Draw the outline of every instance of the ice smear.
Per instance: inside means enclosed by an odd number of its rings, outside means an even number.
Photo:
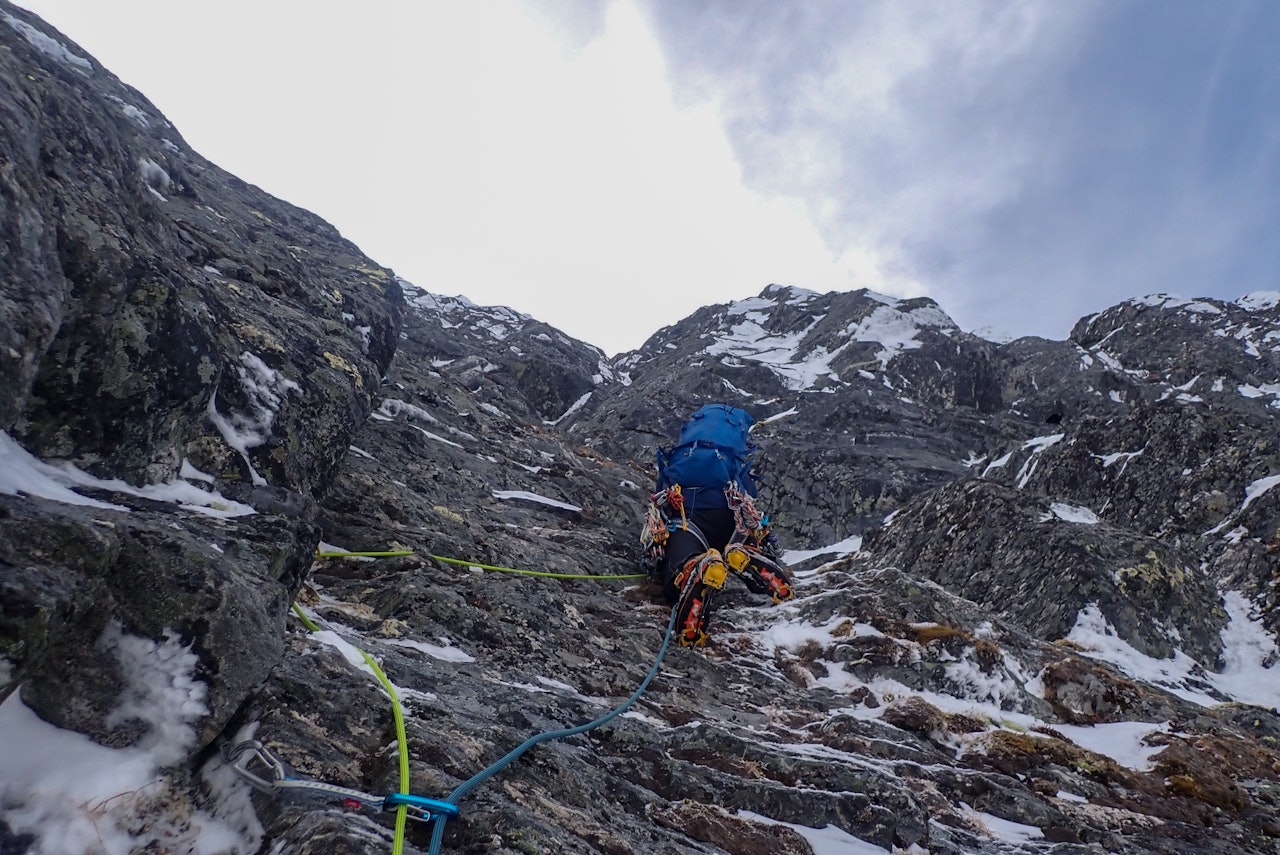
[[[1050,510],[1040,517],[1041,522],[1049,521],[1055,518],[1070,523],[1093,525],[1097,524],[1101,521],[1094,512],[1087,508],[1075,506],[1059,502],[1051,503]]]
[[[456,647],[435,645],[410,639],[383,639],[386,644],[414,649],[427,654],[438,660],[461,663],[476,662],[475,658]]]
[[[20,446],[4,432],[0,430],[0,493],[11,495],[25,495],[96,508],[128,512],[126,507],[90,498],[75,492],[74,487],[89,488],[135,496],[156,501],[173,502],[188,510],[214,517],[234,517],[257,513],[251,506],[226,498],[216,491],[204,489],[181,479],[208,480],[212,478],[184,462],[180,474],[181,478],[167,483],[135,487],[117,479],[106,480],[93,477],[68,463],[56,466],[42,462]]]
[[[790,565],[798,564],[815,557],[826,555],[834,555],[841,557],[856,554],[861,548],[863,539],[861,535],[854,535],[844,540],[826,547],[810,550],[788,550],[783,555],[783,560]]]
[[[495,498],[504,500],[515,499],[522,499],[572,511],[581,511],[583,508],[533,493],[520,490],[495,490],[493,494]]]
[[[826,825],[821,828],[814,828],[802,825],[782,822],[747,810],[739,809],[736,815],[740,818],[772,825],[781,825],[789,827],[799,834],[809,843],[814,855],[890,855],[890,850],[862,840],[834,826]]]
[[[249,458],[248,450],[263,444],[270,438],[273,423],[288,393],[300,391],[300,386],[268,366],[256,355],[246,351],[239,357],[240,365],[235,367],[249,412],[231,412],[225,416],[217,410],[217,394],[211,396],[206,411],[210,419],[228,445],[239,453],[249,469],[254,485],[266,485],[267,481],[254,468]]]

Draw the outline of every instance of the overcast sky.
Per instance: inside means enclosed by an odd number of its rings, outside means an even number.
[[[1228,298],[1280,287],[1280,3],[1264,0],[1056,0],[981,2],[958,0],[721,0],[486,0],[482,2],[277,0],[20,0],[153,102],[195,150],[244,179],[327,219],[372,258],[429,291],[523,311],[615,355],[704,305],[749,297],[773,282],[824,292],[868,287],[893,296],[932,296],[961,326],[1064,339],[1075,320],[1125,298],[1159,292]]]

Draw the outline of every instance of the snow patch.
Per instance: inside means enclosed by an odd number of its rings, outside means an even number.
[[[1066,638],[1082,647],[1087,655],[1113,665],[1130,677],[1153,684],[1200,706],[1211,706],[1221,702],[1221,695],[1235,701],[1270,708],[1280,707],[1280,682],[1275,667],[1280,655],[1275,640],[1260,621],[1252,617],[1248,600],[1241,592],[1229,591],[1223,594],[1223,605],[1230,621],[1221,634],[1224,667],[1221,672],[1209,671],[1183,652],[1177,650],[1171,659],[1156,659],[1141,653],[1119,637],[1094,603],[1080,610],[1075,625]]]
[[[1245,487],[1245,499],[1241,507],[1242,511],[1246,509],[1257,499],[1268,492],[1276,486],[1280,484],[1280,475],[1274,475],[1255,480]]]
[[[890,850],[857,838],[834,826],[828,825],[818,828],[783,822],[740,808],[735,815],[740,818],[770,825],[781,825],[791,828],[808,842],[814,855],[890,855]]]
[[[1260,311],[1280,306],[1280,291],[1258,291],[1241,297],[1234,301],[1236,305],[1251,311]]]
[[[810,550],[796,550],[786,551],[783,556],[783,560],[789,565],[794,565],[815,557],[825,555],[834,555],[838,557],[843,557],[855,554],[860,551],[864,539],[859,535],[854,535],[840,542],[821,548]]]
[[[172,502],[187,510],[214,517],[235,517],[257,513],[251,506],[224,497],[218,491],[205,489],[192,484],[188,480],[213,481],[212,477],[194,468],[185,460],[178,480],[136,488],[119,479],[106,480],[93,477],[68,463],[56,466],[41,461],[22,448],[4,432],[0,430],[0,492],[9,495],[24,495],[72,504],[129,513],[128,507],[85,497],[71,488],[88,488],[134,496],[162,502]]]
[[[101,746],[80,733],[60,729],[41,720],[22,702],[20,690],[0,704],[0,743],[6,747],[0,769],[0,803],[4,804],[4,818],[14,833],[35,836],[33,851],[48,853],[92,852],[96,855],[126,855],[143,850],[230,855],[247,855],[257,851],[263,834],[249,804],[246,785],[239,780],[207,775],[213,798],[213,814],[183,805],[170,794],[163,768],[185,760],[197,737],[193,726],[206,714],[205,685],[193,677],[198,657],[170,631],[157,641],[126,635],[113,623],[100,639],[99,649],[118,663],[125,685],[122,700],[108,721],[142,721],[149,729],[136,745],[118,749]]]
[[[1042,515],[1039,521],[1044,522],[1056,519],[1071,523],[1092,525],[1097,524],[1101,521],[1094,512],[1087,508],[1081,507],[1059,502],[1051,503],[1050,511]]]
[[[492,493],[493,497],[503,500],[526,500],[576,512],[580,512],[583,508],[553,499],[531,492],[519,490],[499,490]]]
[[[468,663],[476,661],[474,657],[456,647],[436,645],[409,639],[383,639],[385,644],[413,649],[425,653],[434,658],[443,661],[459,663]]]
[[[976,810],[963,801],[959,805],[964,816],[979,827],[985,829],[991,837],[1012,844],[1019,844],[1044,837],[1044,833],[1040,828],[1003,819],[992,814]]]
[[[74,66],[86,71],[92,71],[93,66],[89,60],[74,53],[59,41],[46,35],[35,27],[7,13],[3,13],[3,17],[7,24],[26,40],[34,48],[57,61]]]
[[[139,174],[146,185],[158,193],[167,192],[171,185],[171,178],[165,169],[154,161],[145,157],[138,159]]]

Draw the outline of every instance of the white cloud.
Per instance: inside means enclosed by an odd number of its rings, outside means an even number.
[[[237,175],[328,219],[371,256],[424,289],[518,309],[615,353],[704,305],[752,296],[772,281],[819,291],[867,287],[897,296],[931,296],[962,325],[1062,337],[1074,319],[1133,295],[1158,291],[1230,298],[1272,284],[1276,151],[1263,98],[1271,54],[1269,10],[1242,2],[1220,11],[1090,3],[1012,5],[994,0],[771,3],[688,4],[633,0],[495,0],[484,4],[367,2],[357,8],[327,0],[180,6],[158,0],[24,0],[108,68],[150,97],[197,149]]]
[[[707,103],[677,106],[669,89],[662,52],[648,25],[630,1],[611,4],[596,40],[570,46],[559,29],[518,2],[475,4],[363,4],[358,11],[336,3],[220,4],[217,12],[174,11],[172,5],[136,0],[124,10],[69,0],[30,0],[28,5],[63,26],[106,66],[150,97],[198,151],[239,176],[328,219],[373,258],[426,290],[515,308],[612,352],[629,348],[701,306],[755,294],[772,280],[822,289],[856,287],[845,271],[866,266],[858,252],[838,262],[796,201],[764,199],[746,188],[719,116]],[[199,28],[201,39],[183,37]]]

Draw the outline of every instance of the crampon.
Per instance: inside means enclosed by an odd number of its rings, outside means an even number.
[[[705,644],[709,637],[707,629],[713,597],[722,587],[727,577],[727,568],[718,550],[710,549],[705,553],[690,560],[676,577],[675,582],[681,593],[677,606],[676,626],[679,632],[680,643],[684,646],[700,646]]]
[[[730,567],[740,576],[748,589],[755,593],[768,594],[776,604],[792,598],[794,593],[787,571],[780,564],[753,547],[740,543],[735,543],[728,546],[725,553],[725,559]]]

